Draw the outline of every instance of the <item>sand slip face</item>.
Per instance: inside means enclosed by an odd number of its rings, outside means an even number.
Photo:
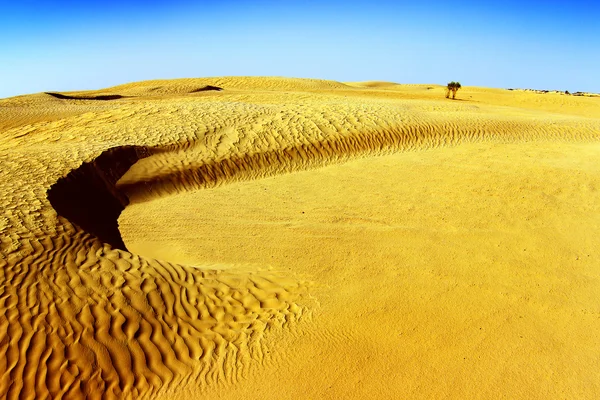
[[[441,87],[343,83],[272,78],[219,78],[190,80],[141,82],[90,93],[70,93],[68,97],[92,97],[112,100],[61,99],[43,94],[0,100],[0,185],[2,189],[0,302],[0,343],[6,356],[0,364],[0,392],[8,398],[81,397],[133,398],[208,397],[338,398],[343,397],[495,397],[588,397],[597,391],[598,284],[597,215],[599,108],[596,98],[470,88],[458,92],[463,101],[445,101]],[[225,90],[197,91],[208,84]]]

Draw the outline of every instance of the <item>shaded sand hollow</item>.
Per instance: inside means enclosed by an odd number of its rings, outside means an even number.
[[[595,399],[600,392],[600,108],[600,98],[470,87],[462,88],[456,101],[445,99],[443,87],[432,85],[400,85],[383,82],[346,83],[280,78],[209,78],[139,82],[91,92],[36,94],[0,100],[0,257],[0,398],[137,398],[182,399],[456,398]]]

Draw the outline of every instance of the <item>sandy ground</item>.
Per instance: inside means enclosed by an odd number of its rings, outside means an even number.
[[[445,99],[443,87],[432,85],[400,85],[383,82],[346,83],[280,78],[209,78],[132,83],[94,92],[67,93],[70,98],[36,94],[0,100],[0,178],[2,210],[0,217],[0,347],[5,356],[0,362],[0,396],[8,398],[388,398],[487,398],[594,399],[600,392],[600,248],[600,98],[469,87],[460,90],[456,101]],[[208,84],[224,90],[204,90]]]

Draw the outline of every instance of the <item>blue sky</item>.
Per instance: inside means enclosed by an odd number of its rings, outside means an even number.
[[[205,1],[173,0],[167,3],[153,0],[139,1],[48,1],[24,0],[7,3],[0,1],[0,97],[37,92],[94,89],[145,79],[239,75],[259,75],[321,78],[342,81],[385,80],[403,83],[444,83],[457,79],[464,85],[600,92],[600,1],[525,0],[483,1],[479,0],[367,1]]]

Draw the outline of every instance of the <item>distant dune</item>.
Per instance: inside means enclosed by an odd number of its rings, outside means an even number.
[[[351,82],[345,83],[348,85],[357,87],[372,88],[384,88],[397,86],[399,85],[398,83],[381,81],[366,81],[364,82]]]
[[[595,398],[600,390],[599,364],[600,222],[600,100],[594,97],[463,86],[455,100],[444,99],[444,86],[371,81],[353,83],[272,77],[218,77],[137,82],[94,91],[44,93],[0,99],[0,342],[4,356],[0,362],[0,396],[7,398],[211,398],[332,398],[515,398],[528,399]]]

